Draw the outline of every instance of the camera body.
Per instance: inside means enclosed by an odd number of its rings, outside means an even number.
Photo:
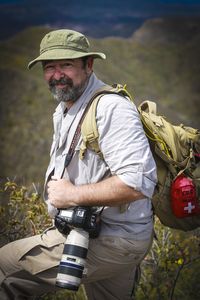
[[[100,229],[100,219],[98,215],[91,207],[79,206],[78,207],[74,207],[72,208],[59,210],[58,214],[55,217],[55,225],[60,232],[64,234],[69,234],[72,228],[81,228],[88,232],[90,238],[95,238],[99,235]]]

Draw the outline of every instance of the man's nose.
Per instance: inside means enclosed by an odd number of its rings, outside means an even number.
[[[62,70],[63,69],[60,69],[56,68],[54,72],[53,77],[54,79],[59,80],[59,79],[64,77],[65,75]]]

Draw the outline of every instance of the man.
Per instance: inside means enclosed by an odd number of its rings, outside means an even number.
[[[87,150],[82,161],[79,156],[81,137],[74,148],[73,154],[67,162],[76,131],[84,111],[95,92],[106,84],[97,78],[93,71],[93,62],[95,58],[105,59],[104,53],[89,52],[89,42],[85,36],[72,30],[57,30],[51,32],[44,37],[41,43],[39,56],[28,64],[30,68],[40,61],[42,64],[44,77],[54,97],[59,103],[53,116],[54,126],[54,133],[50,156],[50,162],[47,170],[44,193],[50,215],[54,217],[60,209],[82,206],[97,207],[104,207],[101,217],[101,230],[98,237],[89,241],[89,247],[83,279],[88,299],[102,300],[131,299],[136,275],[136,271],[141,261],[145,256],[152,242],[153,223],[152,218],[151,198],[156,182],[156,170],[154,161],[135,106],[127,99],[115,94],[102,96],[97,107],[96,117],[99,134],[99,143],[104,159],[102,159],[91,150]],[[14,242],[3,247],[0,251],[0,261],[2,286],[1,299],[27,299],[56,289],[55,284],[66,235],[61,233],[54,226],[42,234]],[[124,211],[119,210],[121,206],[125,207]]]

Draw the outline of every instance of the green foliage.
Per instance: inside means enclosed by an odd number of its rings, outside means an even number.
[[[34,187],[35,191],[28,190],[25,186],[18,185],[14,182],[7,181],[4,185],[2,183],[1,190],[1,197],[0,214],[1,216],[0,221],[1,235],[0,239],[1,243],[6,243],[18,239],[22,237],[29,236],[37,234],[41,232],[51,224],[51,220],[48,215],[45,203],[41,199],[40,194],[37,192],[36,187]]]
[[[136,298],[138,300],[195,300],[200,298],[200,285],[198,279],[200,275],[200,250],[199,246],[200,238],[200,230],[196,230],[192,232],[186,233],[179,231],[170,229],[160,224],[160,223],[156,218],[155,225],[156,238],[154,239],[152,248],[150,252],[143,262],[141,267],[142,273],[141,279],[137,289]]]

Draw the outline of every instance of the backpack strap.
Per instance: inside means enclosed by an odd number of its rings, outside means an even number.
[[[103,95],[104,94],[100,94],[94,99],[89,109],[81,127],[82,141],[80,148],[79,157],[82,161],[83,159],[87,148],[90,148],[92,150],[103,159],[103,155],[99,147],[98,138],[99,140],[99,135],[96,123],[96,111],[97,105],[100,99]]]
[[[183,161],[179,162],[174,160],[170,157],[165,154],[156,144],[154,149],[156,154],[165,162],[168,168],[172,174],[174,178],[180,175],[186,171],[186,170],[190,168],[191,162],[191,161],[193,158],[193,151],[191,147],[189,154]],[[177,169],[181,170],[177,174]]]
[[[106,85],[104,86],[98,90],[96,92],[92,97],[89,103],[90,106],[86,114],[81,127],[81,132],[83,141],[80,147],[79,158],[82,160],[88,147],[90,149],[93,151],[103,159],[103,155],[100,149],[98,141],[99,139],[99,135],[96,120],[96,112],[98,103],[102,96],[108,94],[118,94],[131,99],[132,101],[132,97],[126,89],[126,85],[122,86],[121,84],[116,84],[112,86]]]

